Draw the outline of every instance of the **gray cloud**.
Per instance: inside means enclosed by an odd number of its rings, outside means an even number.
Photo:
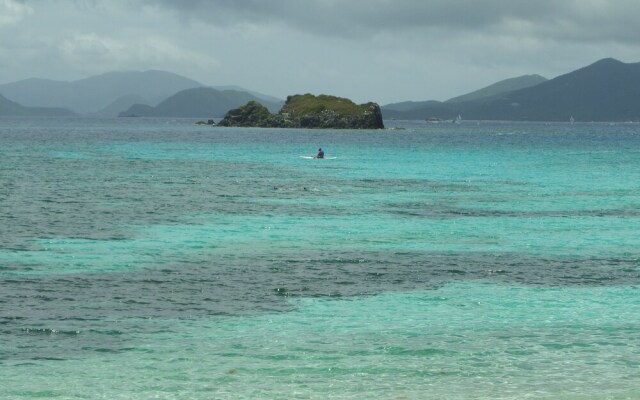
[[[29,6],[25,5],[23,1],[7,0],[0,0],[0,27],[16,25],[24,18],[29,14],[33,12]]]
[[[212,85],[235,84],[281,97],[298,92],[323,92],[350,97],[356,100],[386,102],[408,100],[444,99],[488,85],[502,79],[533,73],[553,77],[606,57],[613,57],[629,62],[640,61],[640,25],[635,22],[636,0],[254,0],[0,0],[0,83],[32,77],[72,80],[107,71],[158,69],[172,71]]]
[[[259,24],[282,24],[299,30],[342,37],[358,37],[389,31],[424,29],[440,29],[456,31],[472,31],[484,34],[495,32],[515,35],[528,34],[551,40],[596,41],[606,41],[640,43],[640,24],[635,23],[637,0],[618,0],[614,2],[602,0],[487,0],[482,1],[454,0],[351,0],[347,1],[325,0],[306,1],[292,0],[236,0],[144,0],[148,3],[171,8],[181,12],[184,16],[214,24],[229,25],[244,23]],[[528,28],[523,33],[522,27]]]

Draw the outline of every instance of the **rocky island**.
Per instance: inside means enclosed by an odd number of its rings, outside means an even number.
[[[263,127],[296,128],[352,129],[384,129],[381,110],[378,104],[372,103],[357,105],[349,99],[326,95],[315,96],[310,94],[288,96],[284,105],[277,114],[270,113],[268,109],[256,101],[251,101],[243,106],[229,111],[218,126],[233,127]]]

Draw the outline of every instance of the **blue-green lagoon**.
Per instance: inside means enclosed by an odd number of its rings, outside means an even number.
[[[373,131],[214,128],[195,125],[193,120],[145,119],[47,119],[1,118],[0,131],[0,399],[640,399],[640,124],[463,122],[459,125],[387,120],[387,124],[405,129]],[[319,146],[336,159],[309,160]]]

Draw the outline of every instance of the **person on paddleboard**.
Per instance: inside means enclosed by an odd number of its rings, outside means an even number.
[[[323,159],[324,157],[324,152],[321,147],[320,149],[319,147],[318,152],[316,156],[317,159]]]

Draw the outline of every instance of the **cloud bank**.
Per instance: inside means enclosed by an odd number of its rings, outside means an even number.
[[[374,100],[382,103],[406,100],[444,99],[474,90],[502,79],[533,73],[553,77],[605,57],[613,57],[628,62],[640,61],[640,25],[635,22],[636,0],[483,0],[318,0],[312,1],[284,0],[0,0],[0,82],[36,77],[72,80],[107,71],[159,69],[175,72],[212,85],[234,84],[282,97],[292,93],[323,92],[350,97],[360,101]]]
[[[638,3],[634,0],[618,0],[614,2],[603,0],[491,0],[478,1],[462,0],[351,0],[347,1],[323,0],[304,2],[297,0],[273,0],[269,1],[251,0],[238,1],[226,0],[145,0],[146,4],[170,8],[189,18],[198,19],[211,24],[231,25],[245,23],[260,25],[281,24],[298,30],[339,37],[356,37],[401,31],[441,29],[447,31],[474,32],[481,35],[496,33],[518,36],[534,35],[543,40],[571,41],[640,43],[640,25],[636,23],[636,15],[632,12]]]

